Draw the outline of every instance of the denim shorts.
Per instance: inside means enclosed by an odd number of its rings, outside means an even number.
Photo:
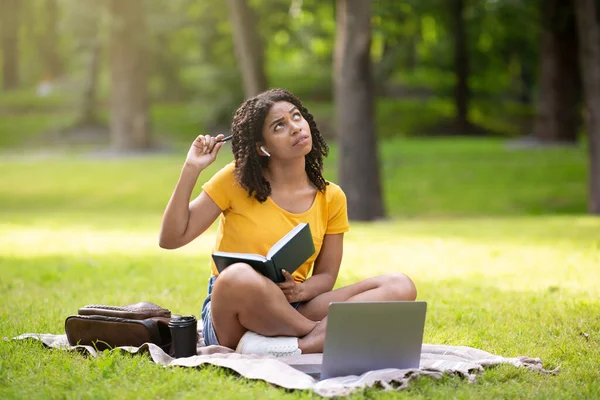
[[[204,341],[206,346],[213,345],[219,345],[215,330],[212,322],[211,309],[211,297],[213,289],[214,284],[218,276],[211,276],[208,281],[208,294],[202,305],[201,315],[203,327],[203,335]],[[303,302],[294,302],[289,304],[293,307],[296,311]]]

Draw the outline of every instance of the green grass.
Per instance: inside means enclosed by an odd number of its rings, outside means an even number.
[[[77,101],[74,92],[64,92],[62,93],[56,92],[44,97],[40,97],[33,88],[14,91],[3,92],[0,96],[0,110],[13,113],[37,111],[50,112],[75,106]]]
[[[503,140],[465,140],[453,138],[429,140],[390,140],[381,142],[381,170],[388,214],[393,217],[429,217],[497,215],[537,215],[550,213],[563,214],[586,213],[586,171],[585,150],[578,148],[560,148],[529,150],[511,150]],[[14,161],[3,168],[0,190],[0,209],[12,212],[18,211],[76,211],[147,212],[159,216],[170,195],[171,187],[179,171],[185,149],[176,155],[161,155],[123,159],[82,157],[75,154],[66,158],[49,157],[39,161]],[[331,153],[325,164],[326,177],[337,182],[336,164],[338,155],[336,147],[332,146]],[[217,165],[222,165],[231,159],[231,154],[223,151]],[[216,170],[216,165],[205,176]]]
[[[52,114],[44,113],[37,113],[33,112],[28,114],[8,115],[4,115],[0,114],[0,149],[5,148],[20,148],[24,143],[27,147],[42,150],[43,146],[36,143],[36,139],[43,138],[43,133],[53,133],[73,123],[75,117],[70,113],[57,112]]]
[[[417,380],[410,390],[399,394],[370,389],[358,393],[352,398],[480,398],[600,398],[600,295],[596,287],[600,277],[600,220],[585,215],[585,152],[581,149],[510,150],[499,140],[398,140],[381,142],[386,206],[391,219],[371,224],[354,224],[346,237],[345,254],[338,286],[388,271],[403,271],[412,277],[419,288],[419,299],[428,301],[425,342],[473,346],[501,355],[541,357],[547,368],[562,367],[559,376],[548,376],[507,366],[486,370],[473,385],[457,377]],[[157,236],[162,211],[175,182],[183,159],[184,154],[121,158],[94,158],[76,154],[66,157],[2,159],[0,179],[0,337],[12,337],[25,332],[63,333],[65,318],[86,303],[126,304],[147,299],[177,312],[199,314],[209,274],[209,253],[215,236],[215,227],[190,245],[170,252],[157,247]],[[287,392],[261,382],[248,381],[219,368],[186,369],[164,368],[153,364],[148,357],[105,353],[96,358],[44,348],[37,342],[0,341],[0,398],[172,398],[312,398],[311,393]],[[336,148],[327,162],[327,177],[336,180]],[[231,156],[223,152],[216,165],[199,178],[202,182]]]

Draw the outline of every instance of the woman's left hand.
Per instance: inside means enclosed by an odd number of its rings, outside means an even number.
[[[289,303],[295,302],[302,301],[303,284],[295,282],[291,274],[282,268],[281,272],[285,279],[285,281],[277,285],[281,288]]]

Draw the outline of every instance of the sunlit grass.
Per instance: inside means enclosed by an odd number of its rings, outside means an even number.
[[[550,376],[506,366],[485,371],[474,385],[459,378],[420,379],[405,394],[389,394],[372,389],[353,396],[437,398],[596,398],[600,397],[600,290],[600,219],[585,215],[585,166],[581,149],[512,152],[496,141],[442,141],[391,141],[382,144],[387,206],[391,219],[370,224],[353,223],[345,242],[345,254],[337,287],[388,271],[405,271],[417,284],[420,299],[428,302],[425,342],[472,346],[503,355],[540,357],[548,368],[561,367],[559,376]],[[185,248],[169,251],[158,248],[157,238],[161,215],[181,167],[181,154],[118,159],[72,155],[66,158],[4,160],[0,172],[0,336],[11,337],[27,332],[63,333],[65,319],[84,303],[126,304],[143,300],[155,302],[179,313],[198,315],[206,291],[210,250],[214,241],[215,227]],[[265,384],[242,379],[222,369],[166,369],[153,364],[147,357],[104,354],[94,360],[77,354],[44,349],[38,343],[0,342],[0,398],[97,397],[304,398],[310,393],[288,393]],[[336,148],[327,164],[329,178],[335,180]],[[201,176],[199,185],[229,158],[225,153],[214,167]]]
[[[529,355],[542,358],[548,367],[560,366],[563,370],[558,377],[547,377],[530,372],[504,368],[486,372],[477,385],[445,380],[437,384],[423,381],[410,393],[445,397],[450,389],[466,395],[476,395],[486,390],[519,398],[526,392],[561,397],[579,389],[587,397],[597,392],[597,361],[600,356],[600,298],[596,286],[600,278],[600,222],[591,218],[533,217],[528,219],[502,218],[432,221],[407,221],[383,222],[370,225],[355,224],[347,237],[344,260],[338,286],[377,274],[397,270],[409,274],[419,286],[419,298],[429,303],[425,342],[474,346],[507,356]],[[213,237],[212,231],[189,247],[174,251],[160,250],[156,244],[156,228],[150,227],[151,218],[126,216],[103,226],[89,227],[70,225],[64,215],[58,215],[52,228],[13,223],[3,225],[0,230],[2,326],[0,335],[9,337],[26,332],[61,333],[65,318],[83,304],[94,303],[124,304],[145,300],[156,302],[177,312],[198,314],[208,278],[208,257]],[[8,342],[0,345],[5,356],[3,378],[11,377],[10,385],[1,390],[20,396],[29,392],[16,389],[25,382],[43,385],[47,393],[65,390],[78,398],[82,389],[67,382],[87,380],[101,396],[119,395],[121,389],[103,385],[97,378],[114,370],[136,370],[121,384],[134,390],[137,379],[149,379],[150,371],[166,382],[182,380],[191,384],[198,379],[209,379],[210,383],[188,390],[200,396],[213,389],[216,395],[227,397],[243,388],[258,396],[267,386],[253,386],[213,369],[196,372],[158,369],[145,359],[132,360],[127,357],[104,356],[104,361],[86,359],[77,354],[65,355],[30,344]],[[18,367],[17,363],[31,363],[44,358],[43,376]],[[160,386],[147,393],[152,397],[161,397],[164,393]],[[580,227],[588,227],[586,238],[579,234]],[[46,375],[58,377],[58,383],[42,377]],[[113,365],[106,371],[97,363]],[[468,231],[480,231],[481,235],[471,235]]]

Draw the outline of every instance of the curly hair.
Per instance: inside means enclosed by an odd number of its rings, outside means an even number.
[[[270,185],[263,175],[263,170],[268,164],[268,159],[259,155],[256,150],[256,143],[264,141],[262,133],[264,121],[272,105],[280,101],[286,101],[296,106],[309,125],[312,138],[312,149],[305,157],[305,170],[310,181],[319,191],[324,192],[328,184],[322,176],[323,164],[323,157],[327,157],[329,149],[312,116],[297,97],[283,89],[273,89],[261,93],[256,96],[245,101],[235,112],[232,123],[232,149],[235,161],[235,175],[237,180],[250,196],[254,196],[260,203],[264,202],[271,193]]]

